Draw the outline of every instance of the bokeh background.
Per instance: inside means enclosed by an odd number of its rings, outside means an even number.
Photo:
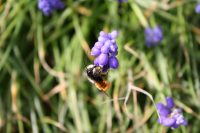
[[[38,7],[38,0],[1,0],[0,3],[0,132],[5,133],[75,133],[89,133],[96,132],[100,133],[109,132],[115,133],[124,132],[130,133],[134,132],[141,133],[164,133],[168,132],[181,133],[196,133],[200,132],[200,38],[200,15],[194,11],[198,1],[192,0],[130,0],[120,3],[114,0],[63,0],[64,5],[64,9],[53,11],[51,15],[45,17]],[[90,49],[98,39],[99,33],[102,30],[106,32],[117,30],[119,34],[117,38],[119,67],[117,70],[109,70],[108,81],[112,83],[111,88],[106,92],[108,96],[99,92],[97,88],[88,81],[84,73],[85,67],[93,62],[93,58],[90,54]],[[128,89],[129,84],[136,86],[150,93],[156,102],[164,102],[167,96],[171,96],[174,98],[176,105],[183,109],[183,114],[188,122],[188,127],[180,126],[178,129],[172,130],[157,123],[158,118],[155,107],[149,97],[141,93]],[[150,48],[146,46],[144,30],[147,27],[154,27],[159,24],[163,31],[163,38],[162,42],[155,46]],[[125,97],[129,100],[124,104]]]

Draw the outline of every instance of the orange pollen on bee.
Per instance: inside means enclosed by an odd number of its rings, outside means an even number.
[[[108,90],[109,89],[111,85],[108,81],[104,80],[101,82],[96,82],[95,85],[99,90],[104,92]]]

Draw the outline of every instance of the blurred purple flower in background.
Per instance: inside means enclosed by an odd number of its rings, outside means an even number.
[[[183,125],[185,126],[187,125],[187,121],[184,118],[182,114],[182,110],[178,108],[174,108],[175,104],[174,106],[174,101],[171,97],[167,97],[166,100],[166,105],[162,104],[163,103],[158,103],[156,106],[157,109],[160,116],[159,123],[165,126],[170,127],[173,129],[178,128],[179,125]]]
[[[200,13],[200,1],[199,1],[195,9],[196,13]]]
[[[162,29],[158,26],[157,26],[153,28],[147,27],[145,30],[145,41],[147,46],[150,47],[154,46],[161,42],[163,38],[163,36]]]
[[[45,16],[49,16],[52,12],[53,10],[58,9],[63,9],[64,7],[64,5],[61,0],[39,0],[38,5],[38,7],[41,11],[42,9],[42,11]]]
[[[119,3],[123,2],[127,2],[129,0],[118,0],[118,2],[121,2]]]
[[[119,64],[118,63],[118,58],[117,60],[116,56],[118,53],[118,46],[116,44],[116,37],[118,36],[118,32],[116,31],[112,31],[112,32],[107,34],[103,31],[101,31],[97,41],[91,50],[91,55],[96,57],[94,61],[94,63],[96,66],[100,66],[102,67],[104,71],[106,71],[110,68],[117,69]]]

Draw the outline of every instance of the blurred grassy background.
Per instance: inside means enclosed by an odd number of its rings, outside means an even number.
[[[159,133],[171,132],[178,133],[196,133],[200,132],[200,82],[199,78],[200,72],[199,68],[200,64],[200,31],[199,27],[200,15],[195,13],[195,7],[198,1],[186,0],[135,0],[120,4],[114,0],[64,0],[65,6],[64,10],[56,11],[49,17],[45,17],[37,7],[37,1],[29,0],[1,0],[0,3],[0,113],[0,132],[5,133],[26,133],[31,132],[35,133],[80,132],[97,132],[101,133],[108,132],[118,133],[116,132]],[[107,91],[109,98],[101,94],[95,86],[90,83],[84,75],[84,70],[87,65],[91,64],[93,59],[90,55],[90,49],[97,40],[99,32],[102,30],[109,32],[115,29],[119,31],[117,42],[119,49],[118,57],[120,65],[119,70],[110,70],[108,80],[112,83],[112,87]],[[156,102],[164,101],[165,97],[170,95],[174,98],[177,105],[183,109],[184,115],[188,121],[188,126],[184,127],[182,126],[173,131],[158,124],[155,109],[150,99],[146,96],[140,93],[132,92],[125,107],[123,98],[127,95],[128,82],[147,91],[152,94]],[[152,48],[147,48],[144,42],[144,28],[147,26],[154,26],[158,24],[163,28],[164,39],[160,45]],[[128,81],[128,74],[130,78]]]

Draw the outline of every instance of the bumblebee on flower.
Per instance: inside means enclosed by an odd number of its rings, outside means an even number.
[[[94,61],[94,63],[97,67],[98,66],[102,67],[104,72],[105,72],[110,68],[117,69],[118,67],[118,58],[117,60],[116,56],[118,53],[118,46],[116,44],[116,37],[118,36],[118,32],[116,31],[111,31],[113,32],[106,34],[103,30],[102,32],[101,30],[100,35],[98,38],[98,42],[96,42],[94,46],[91,50],[91,55],[96,57]]]
[[[101,31],[97,41],[94,46],[91,50],[91,55],[94,56],[95,56],[94,65],[91,65],[87,66],[86,71],[90,81],[95,84],[95,85],[99,90],[104,92],[110,87],[110,83],[106,81],[104,77],[106,76],[108,71],[110,68],[115,69],[117,69],[119,65],[117,57],[116,57],[118,53],[118,47],[116,43],[116,37],[118,36],[118,32],[114,30],[110,33],[107,34],[103,31]]]

